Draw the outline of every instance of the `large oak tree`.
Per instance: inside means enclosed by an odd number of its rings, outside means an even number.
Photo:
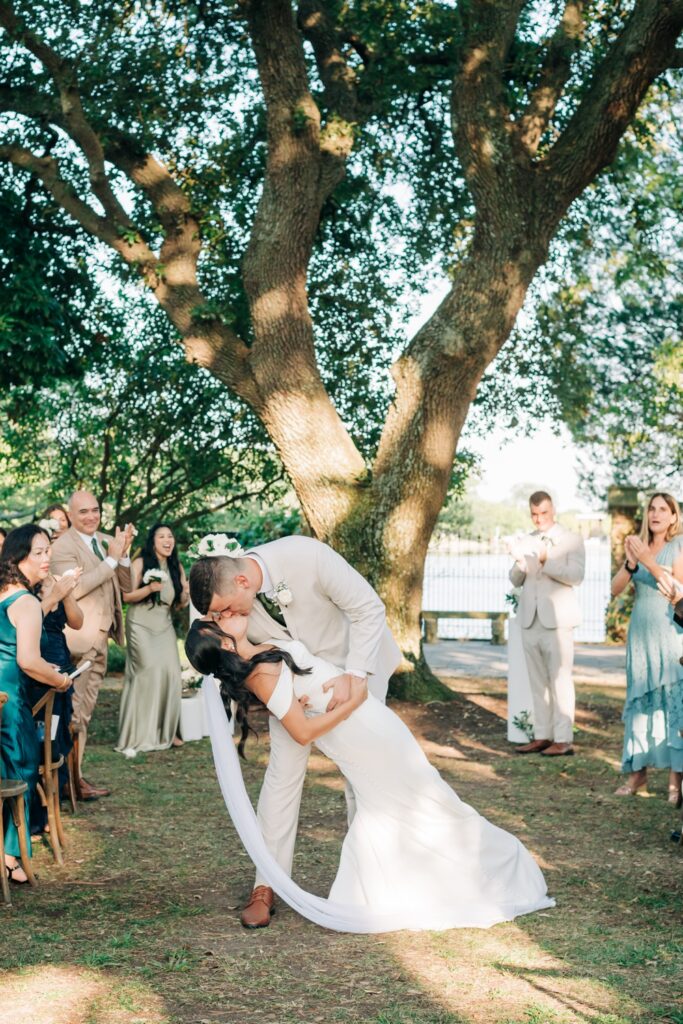
[[[676,42],[683,26],[683,0],[593,2],[351,0],[246,0],[242,3],[127,0],[119,3],[0,0],[4,71],[0,88],[0,110],[4,111],[0,159],[18,178],[36,182],[48,200],[142,284],[167,315],[188,358],[207,368],[258,415],[279,453],[313,532],[342,551],[378,588],[405,656],[399,687],[412,696],[437,692],[422,660],[418,625],[424,560],[431,532],[448,489],[460,433],[482,376],[510,335],[526,294],[571,206],[610,163],[653,83],[681,61]],[[380,432],[364,431],[343,371],[333,385],[324,356],[330,349],[353,376],[359,363],[367,372],[360,407],[377,391],[366,357],[380,318],[368,314],[367,336],[351,341],[338,299],[351,279],[366,274],[391,292],[391,235],[403,219],[410,245],[395,248],[395,263],[418,274],[438,255],[450,278],[450,289],[432,316],[404,346],[391,367],[393,386]]]

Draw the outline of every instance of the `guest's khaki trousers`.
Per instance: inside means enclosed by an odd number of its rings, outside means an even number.
[[[572,743],[575,706],[575,693],[572,673],[574,653],[573,628],[549,629],[543,626],[536,615],[531,625],[522,629],[523,644],[533,703],[534,739],[551,739],[557,743]]]
[[[102,633],[104,640],[104,647],[93,647],[83,654],[78,663],[79,665],[88,660],[92,662],[92,666],[74,680],[72,727],[79,735],[79,758],[81,762],[87,739],[88,726],[93,714],[103,679],[106,673],[107,661],[107,634]]]

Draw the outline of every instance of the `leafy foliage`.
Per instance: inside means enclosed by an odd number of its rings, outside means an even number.
[[[100,303],[89,315],[99,326],[95,363],[77,381],[13,387],[3,404],[4,471],[20,485],[50,484],[51,493],[43,495],[43,500],[64,498],[77,485],[94,488],[113,522],[134,521],[143,529],[159,518],[201,529],[217,511],[229,509],[255,498],[268,502],[284,491],[281,466],[257,421],[245,408],[232,401],[218,382],[203,369],[186,363],[179,348],[173,344],[166,319],[142,300],[122,295],[128,306]]]

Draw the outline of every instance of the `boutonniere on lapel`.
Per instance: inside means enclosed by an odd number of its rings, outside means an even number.
[[[541,542],[546,544],[551,548],[555,545],[555,541],[552,536],[547,535],[541,535]]]
[[[274,588],[274,596],[279,606],[283,608],[288,606],[292,603],[293,597],[290,589],[285,581],[279,581]]]

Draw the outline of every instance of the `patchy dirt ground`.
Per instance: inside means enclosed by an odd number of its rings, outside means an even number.
[[[38,890],[13,888],[14,907],[0,918],[0,1024],[315,1024],[652,1024],[656,1021],[683,1024],[680,996],[683,850],[668,839],[680,816],[665,804],[666,778],[656,772],[652,797],[620,800],[612,795],[617,779],[622,694],[613,688],[581,688],[576,757],[551,761],[515,756],[505,738],[505,694],[500,680],[448,679],[458,694],[452,703],[426,706],[392,705],[418,736],[428,756],[461,795],[496,823],[519,834],[543,866],[558,908],[491,929],[361,937],[325,932],[281,906],[271,928],[250,934],[240,927],[237,910],[251,886],[253,870],[229,823],[214,777],[208,740],[127,762],[113,751],[119,697],[115,682],[100,695],[87,776],[112,785],[112,797],[81,807],[75,819],[67,814],[68,864],[57,870],[46,847],[37,849]],[[314,753],[304,796],[294,875],[307,888],[324,895],[334,875],[345,822],[342,782],[333,764]],[[261,716],[259,743],[251,743],[245,777],[255,798],[267,757],[267,729]]]

